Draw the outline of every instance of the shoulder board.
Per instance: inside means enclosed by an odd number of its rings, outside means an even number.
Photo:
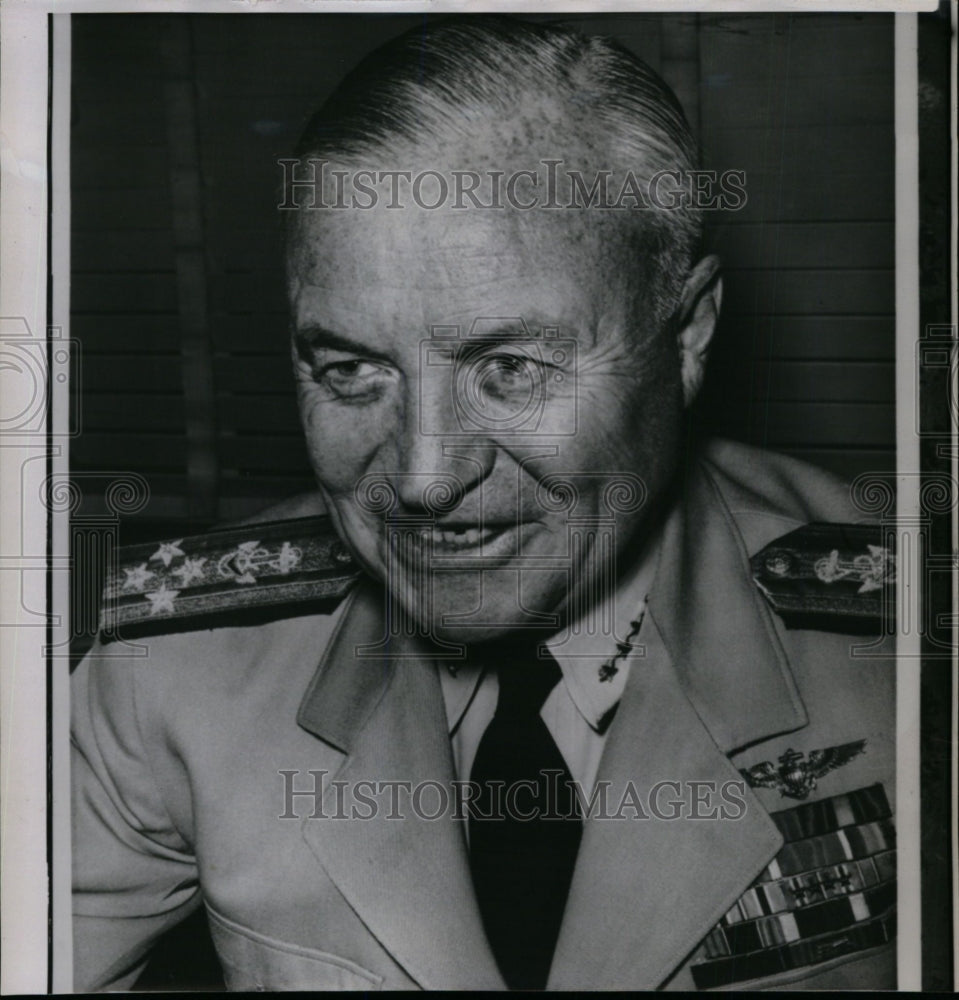
[[[884,624],[891,625],[894,621],[896,566],[894,552],[880,525],[829,523],[811,523],[778,538],[751,558],[753,578],[773,609],[789,627],[851,633],[878,633]]]
[[[104,585],[99,627],[104,638],[112,638],[119,626],[136,626],[136,631],[163,631],[253,620],[259,611],[306,606],[315,611],[318,603],[340,599],[361,572],[337,536],[327,516],[259,523],[156,543],[121,547]]]

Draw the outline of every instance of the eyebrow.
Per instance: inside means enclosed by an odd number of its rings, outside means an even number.
[[[309,325],[294,331],[293,335],[298,355],[306,361],[313,350],[320,349],[327,349],[356,354],[375,359],[386,361],[390,360],[389,355],[345,336],[318,325]]]
[[[491,341],[544,341],[548,342],[550,338],[544,336],[543,329],[549,329],[554,337],[560,329],[558,323],[546,323],[540,324],[506,320],[497,326],[484,331],[478,336],[471,336],[463,335],[462,339],[464,343]],[[570,339],[568,334],[565,339]]]
[[[490,341],[525,341],[543,339],[537,337],[531,330],[518,324],[513,325],[503,325],[484,332],[479,336],[463,337],[464,343]]]

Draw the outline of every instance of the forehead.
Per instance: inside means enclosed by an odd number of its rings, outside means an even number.
[[[409,206],[392,210],[380,205],[372,209],[321,210],[300,214],[288,261],[291,304],[296,324],[364,321],[390,329],[398,321],[422,329],[436,323],[471,323],[477,316],[521,316],[529,322],[566,322],[582,327],[613,307],[629,308],[636,284],[629,236],[622,225],[597,224],[581,211],[531,211],[441,208],[431,211]]]

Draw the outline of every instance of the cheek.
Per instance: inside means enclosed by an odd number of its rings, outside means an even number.
[[[385,423],[382,418],[376,419],[359,408],[331,405],[325,401],[312,399],[310,392],[300,393],[299,403],[300,415],[311,465],[321,487],[333,495],[339,495],[351,492],[382,444]]]
[[[602,472],[609,472],[635,467],[636,463],[645,464],[675,440],[669,430],[681,417],[681,396],[671,387],[660,385],[618,384],[602,395],[581,400],[575,432],[561,447],[561,453],[570,466]]]
[[[645,506],[653,502],[665,488],[672,474],[680,442],[683,413],[681,388],[676,380],[664,378],[659,381],[614,381],[597,397],[582,400],[579,409],[576,434],[562,442],[559,455],[550,461],[550,471],[592,473],[600,478],[592,484],[594,502],[604,509],[603,496],[608,485],[620,474],[632,483],[638,476],[647,499]]]

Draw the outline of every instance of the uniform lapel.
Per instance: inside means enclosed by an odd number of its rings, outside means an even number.
[[[661,560],[641,637],[646,655],[635,660],[606,745],[596,784],[607,783],[606,817],[614,816],[631,789],[648,818],[637,818],[635,805],[619,810],[622,819],[588,817],[549,982],[550,988],[654,989],[663,983],[778,851],[782,836],[727,756],[733,749],[806,724],[805,713],[773,626],[752,584],[745,550],[728,510],[706,474],[699,469],[690,477],[682,504],[677,504],[665,524]],[[717,818],[689,819],[692,789],[715,790],[698,811]],[[671,801],[682,801],[683,818],[657,818],[654,809],[669,817]],[[745,809],[723,799],[723,787],[741,797]]]
[[[747,554],[729,511],[705,471],[696,469],[665,525],[660,565],[641,638],[646,655],[634,662],[596,780],[606,786],[606,817],[588,819],[548,985],[552,988],[655,988],[663,984],[780,848],[783,839],[756,797],[738,783],[725,801],[720,790],[742,779],[727,755],[751,743],[802,727],[808,721],[772,621],[750,578]],[[388,801],[381,797],[376,817],[366,820],[304,819],[304,837],[324,869],[372,933],[417,982],[425,988],[503,988],[475,903],[462,828],[455,820],[416,818],[401,795],[405,819],[388,819]],[[385,632],[382,599],[374,587],[359,587],[297,716],[302,726],[344,753],[342,767],[327,781],[436,782],[449,788],[454,774],[440,683],[426,653],[410,641],[396,641],[388,658],[357,659],[354,648]],[[654,800],[665,817],[678,799],[688,815],[690,790],[696,787],[718,791],[701,809],[726,808],[729,819],[667,819],[649,815]],[[328,816],[337,813],[335,788],[330,784],[323,805]],[[636,801],[650,818],[634,819]]]
[[[420,803],[422,812],[439,812],[439,789],[451,790],[454,773],[445,711],[435,667],[412,641],[397,640],[388,658],[358,658],[353,650],[385,632],[382,597],[377,589],[363,584],[356,593],[300,708],[298,723],[345,754],[340,770],[328,777],[323,811],[330,818],[352,807],[349,793],[338,801],[334,780],[350,790],[360,781],[380,782],[375,815],[367,819],[305,819],[302,835],[324,869],[371,932],[415,981],[427,989],[481,988],[502,989],[504,985],[486,941],[472,887],[462,823],[451,818],[451,805],[436,820],[414,816],[409,789],[430,782]],[[362,805],[360,816],[374,810]],[[403,783],[387,789],[385,782]]]

